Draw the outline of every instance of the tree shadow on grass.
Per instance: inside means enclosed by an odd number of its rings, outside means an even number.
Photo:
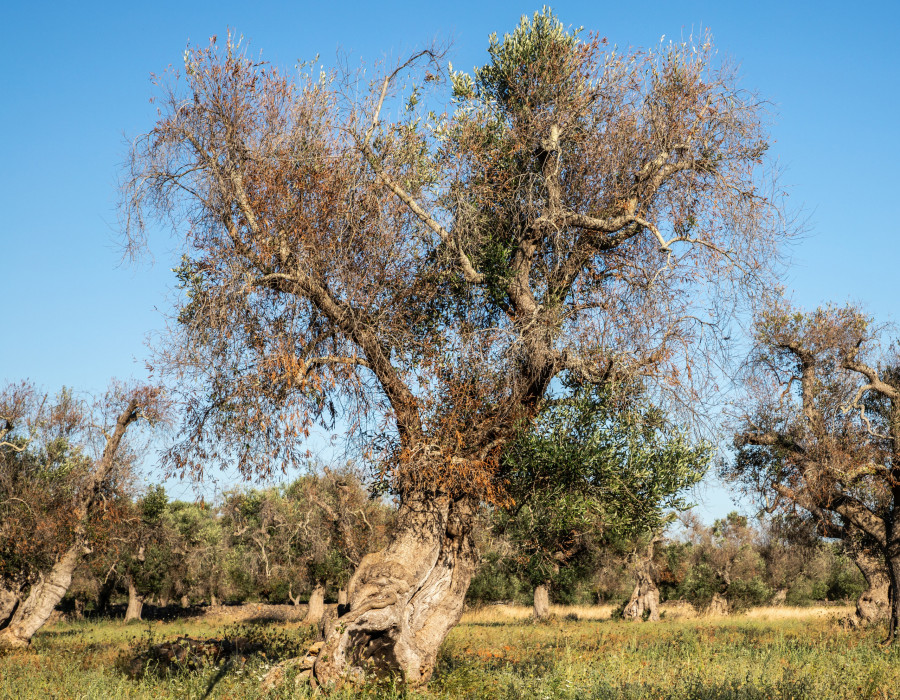
[[[216,666],[217,670],[210,683],[207,693],[230,671],[243,668],[246,664],[254,660],[274,662],[303,655],[315,636],[314,627],[303,627],[291,630],[243,623],[226,627],[221,638],[193,638],[182,636],[170,641],[157,642],[149,628],[147,634],[133,642],[128,649],[121,654],[116,664],[117,668],[131,679],[139,679],[148,675],[162,677],[194,672]]]

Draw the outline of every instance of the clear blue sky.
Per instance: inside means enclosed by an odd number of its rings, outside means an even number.
[[[126,138],[146,131],[153,123],[149,74],[179,63],[187,42],[205,44],[211,34],[224,35],[229,27],[244,35],[266,59],[285,67],[320,54],[327,64],[339,48],[366,60],[402,55],[435,38],[453,40],[453,65],[467,69],[485,62],[488,34],[510,31],[523,13],[532,13],[539,6],[520,2],[465,2],[452,3],[220,2],[6,2],[0,11],[7,59],[0,80],[0,296],[4,304],[0,332],[0,381],[29,378],[51,391],[64,384],[85,391],[101,392],[110,377],[143,377],[146,334],[160,328],[172,279],[170,240],[161,234],[153,241],[154,266],[120,267],[115,211],[117,172],[126,151]],[[619,45],[646,46],[710,27],[719,50],[741,64],[742,83],[773,102],[775,117],[772,133],[793,208],[802,209],[808,224],[808,235],[789,251],[793,264],[786,282],[798,302],[811,307],[825,301],[859,301],[879,319],[898,321],[900,244],[893,211],[898,203],[900,148],[900,4],[893,2],[732,1],[669,2],[558,2],[551,5],[564,22],[600,32]],[[731,508],[728,498],[713,490],[704,511],[717,516]]]

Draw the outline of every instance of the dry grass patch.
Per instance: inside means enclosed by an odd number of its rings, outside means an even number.
[[[792,619],[800,620],[831,617],[838,618],[846,617],[854,613],[855,608],[850,605],[830,605],[828,606],[792,607],[782,606],[773,606],[753,608],[741,614],[740,616],[753,619],[774,621]]]
[[[522,622],[530,620],[533,614],[532,607],[517,605],[498,604],[474,608],[464,613],[461,620],[461,624],[502,624],[512,622]],[[551,617],[562,620],[592,620],[597,621],[610,619],[615,609],[614,605],[588,606],[574,606],[550,605],[550,611]]]
[[[849,605],[826,605],[802,607],[776,606],[759,607],[728,615],[701,615],[691,604],[681,601],[672,601],[659,605],[664,621],[674,622],[693,620],[728,620],[745,619],[765,621],[826,619],[830,618],[839,619],[853,614],[854,608]],[[503,604],[497,604],[470,609],[462,615],[461,624],[478,625],[520,623],[529,621],[532,617],[532,608],[528,606]],[[594,606],[580,605],[550,605],[551,617],[559,621],[610,621],[617,605],[598,605]]]
[[[463,614],[460,624],[499,624],[529,621],[532,617],[532,608],[528,606],[501,604],[495,604],[471,609]],[[577,621],[609,621],[618,606],[607,604],[594,606],[584,605],[550,605],[551,617],[558,620]],[[661,604],[660,609],[665,619],[674,621],[692,619],[698,617],[697,612],[690,604],[676,601]]]

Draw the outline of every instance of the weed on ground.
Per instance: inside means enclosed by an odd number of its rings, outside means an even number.
[[[556,609],[553,621],[532,624],[522,609],[471,611],[443,644],[434,678],[426,689],[411,692],[391,680],[333,692],[329,698],[472,698],[497,699],[724,700],[900,698],[900,650],[881,645],[884,629],[853,630],[842,627],[836,618],[845,611],[807,609],[764,612],[718,619],[671,616],[659,623],[629,623],[604,619],[603,609]],[[52,698],[312,698],[308,686],[294,684],[290,673],[282,686],[266,693],[260,682],[274,663],[302,652],[312,639],[312,629],[294,623],[236,624],[232,619],[209,617],[126,625],[117,619],[59,623],[37,634],[32,649],[0,656],[0,699],[25,700]]]

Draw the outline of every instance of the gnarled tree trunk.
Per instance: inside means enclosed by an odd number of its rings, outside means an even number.
[[[654,550],[654,545],[659,539],[655,538],[649,543],[645,557],[635,566],[636,584],[630,598],[623,611],[624,619],[632,621],[643,621],[645,618],[650,621],[659,621],[659,590],[656,584],[652,561]]]
[[[704,615],[713,617],[718,616],[727,616],[729,613],[729,604],[727,599],[722,594],[717,592],[713,595],[712,599],[704,611]]]
[[[89,474],[79,501],[75,506],[75,541],[63,554],[46,574],[42,574],[38,582],[31,586],[28,597],[16,609],[7,627],[0,632],[0,649],[28,647],[33,636],[46,622],[71,585],[73,573],[84,552],[88,550],[87,523],[92,510],[100,498],[101,490],[116,466],[116,453],[129,425],[139,417],[140,401],[133,397],[119,416],[113,433],[107,437],[107,442],[101,457]]]
[[[100,588],[96,602],[96,611],[102,614],[106,614],[109,612],[110,600],[116,586],[116,577],[109,575]]]
[[[422,494],[405,497],[398,512],[397,526],[389,544],[381,551],[364,557],[348,585],[349,610],[342,615],[327,637],[314,665],[314,676],[319,683],[328,683],[373,672],[380,675],[399,674],[412,686],[427,683],[433,671],[439,646],[462,615],[465,595],[477,562],[477,552],[471,537],[476,505],[468,500],[451,501],[448,497]]]
[[[29,645],[32,637],[46,622],[71,585],[72,575],[80,559],[83,549],[81,545],[69,548],[51,569],[49,573],[31,587],[28,597],[17,607],[7,627],[0,632],[0,648],[22,648]]]
[[[533,616],[536,621],[545,620],[549,618],[549,588],[547,583],[535,586],[533,604]]]
[[[125,622],[137,620],[141,620],[143,604],[143,599],[138,593],[133,580],[130,576],[127,581],[128,585],[128,603],[125,615]]]
[[[292,585],[293,584],[289,585],[288,598],[292,603],[294,607],[299,607],[300,603],[300,596],[298,593],[295,597],[292,590]]]
[[[854,561],[865,579],[867,586],[858,599],[855,614],[851,621],[856,624],[866,625],[888,620],[890,615],[890,602],[889,598],[890,582],[889,574],[882,554],[856,542],[849,550]]]
[[[644,621],[645,612],[649,621],[659,621],[659,591],[655,581],[648,567],[642,567],[638,572],[637,582],[629,600],[624,609],[623,616],[626,620],[637,621]]]
[[[316,584],[310,596],[307,614],[304,620],[304,624],[313,624],[318,625],[321,621],[325,611],[324,604],[324,596],[325,586],[322,582]]]

